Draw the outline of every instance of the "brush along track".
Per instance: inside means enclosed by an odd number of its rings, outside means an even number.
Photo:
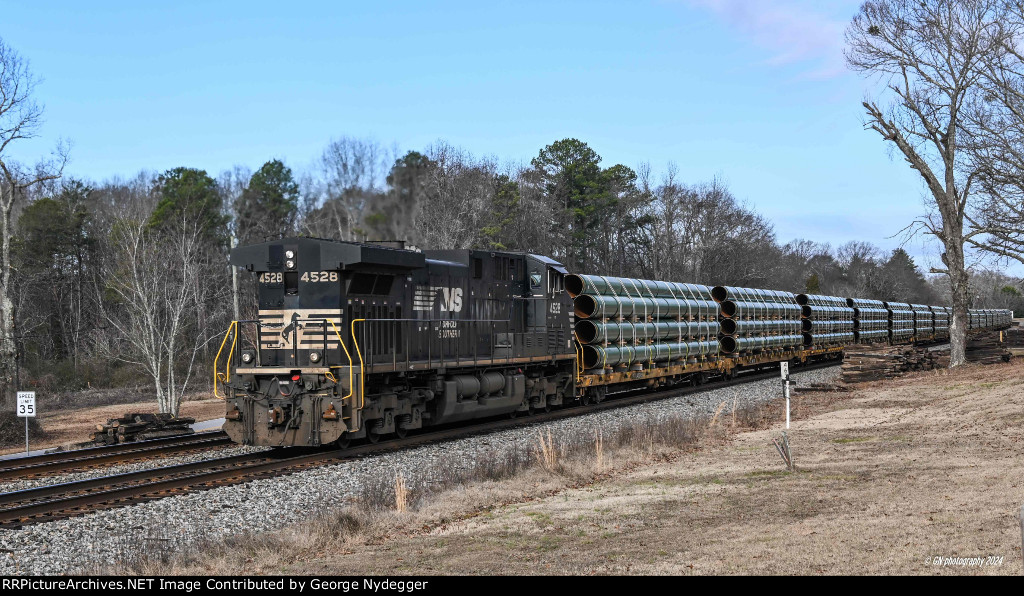
[[[371,455],[520,426],[539,424],[583,414],[612,409],[768,379],[778,375],[777,368],[766,372],[748,372],[712,385],[675,388],[653,392],[629,392],[599,404],[579,405],[519,418],[494,420],[466,426],[436,430],[401,439],[397,438],[375,444],[369,443],[345,449],[321,450],[294,455],[301,449],[278,450],[203,461],[0,494],[0,527],[14,527],[77,516],[98,510],[114,508],[184,493],[290,474],[320,465],[336,463]],[[834,362],[822,362],[802,367],[801,372],[838,365]]]
[[[96,447],[10,459],[0,463],[0,481],[34,478],[60,472],[87,470],[120,463],[161,458],[170,455],[228,445],[232,444],[225,432],[217,431],[178,436],[100,447]]]

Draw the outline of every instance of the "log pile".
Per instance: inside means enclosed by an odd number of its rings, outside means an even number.
[[[120,418],[108,419],[107,424],[97,424],[92,437],[92,443],[100,445],[110,445],[184,434],[192,434],[191,425],[195,423],[195,419],[187,417],[175,418],[169,414],[159,413],[130,413]]]
[[[1015,325],[1005,330],[1004,334],[1006,347],[1011,348],[1024,348],[1024,328]]]
[[[884,344],[851,345],[844,349],[844,355],[841,371],[841,380],[845,383],[854,383],[894,378],[910,371],[930,370],[948,365],[948,355],[908,345],[889,346]]]
[[[1001,339],[1001,331],[986,331],[968,337],[966,348],[966,357],[969,362],[978,362],[984,364],[991,364],[1010,361],[1010,355]]]

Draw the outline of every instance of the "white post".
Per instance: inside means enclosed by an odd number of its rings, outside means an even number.
[[[26,451],[26,455],[30,454],[29,441],[29,426],[28,419],[26,416],[25,421],[25,433]]]
[[[789,366],[789,362],[780,362],[780,369],[784,387],[784,394],[786,402],[786,429],[790,429],[790,387]]]

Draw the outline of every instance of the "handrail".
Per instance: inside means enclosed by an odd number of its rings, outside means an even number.
[[[341,398],[343,401],[352,397],[354,392],[353,377],[353,373],[352,369],[353,365],[353,361],[347,347],[341,337],[338,329],[332,319],[326,319],[331,325],[335,332],[339,342],[341,345],[349,361],[349,394]],[[328,368],[337,368],[341,365],[333,367]],[[353,335],[353,341],[355,341],[354,333]]]
[[[365,365],[359,344],[355,332],[355,324],[358,322],[364,322],[367,320],[365,319],[353,319],[350,326],[351,332],[351,336],[359,358],[360,364],[360,410],[365,406],[365,389],[364,385],[365,377]]]
[[[230,368],[231,356],[237,343],[237,335],[238,321],[235,320],[230,323],[216,357],[213,368],[214,374],[214,379],[213,388],[215,397],[222,400],[226,399],[226,395],[222,398],[217,392],[218,379],[222,379],[225,384],[230,381]],[[230,334],[231,336],[234,329],[232,345],[226,360],[225,371],[224,375],[220,375],[217,369],[220,356]]]

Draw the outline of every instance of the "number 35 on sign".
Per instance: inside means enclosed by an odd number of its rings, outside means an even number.
[[[17,417],[36,417],[36,404],[35,402],[36,396],[34,391],[30,391],[26,392],[17,392]]]

